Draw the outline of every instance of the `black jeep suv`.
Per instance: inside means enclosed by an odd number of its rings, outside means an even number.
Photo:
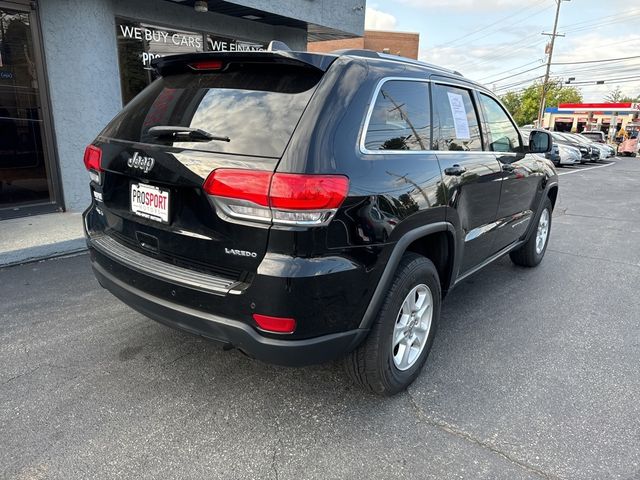
[[[431,348],[444,295],[460,281],[507,253],[517,265],[536,266],[545,254],[559,184],[552,163],[544,158],[553,145],[547,131],[533,131],[526,146],[510,115],[490,91],[454,72],[415,61],[367,51],[344,51],[333,54],[282,52],[192,54],[160,58],[154,63],[160,77],[127,105],[87,148],[84,160],[91,179],[92,204],[83,215],[93,268],[100,284],[124,302],[152,319],[232,346],[257,359],[283,365],[305,365],[345,357],[346,369],[358,384],[380,394],[393,394],[407,387],[418,375]]]

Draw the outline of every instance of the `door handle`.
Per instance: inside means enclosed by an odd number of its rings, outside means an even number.
[[[466,168],[460,165],[456,164],[443,170],[446,175],[453,176],[459,176],[466,172]]]
[[[511,164],[502,164],[502,170],[506,172],[512,172],[514,171],[516,167]]]

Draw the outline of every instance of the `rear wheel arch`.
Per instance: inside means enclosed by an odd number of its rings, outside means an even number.
[[[426,235],[415,240],[404,251],[416,253],[432,261],[438,272],[441,285],[442,296],[444,297],[449,289],[451,283],[454,267],[455,238],[452,232],[447,230],[433,233]]]
[[[547,193],[547,197],[550,199],[552,207],[552,211],[554,209],[557,201],[558,191],[558,187],[559,186],[555,185],[551,187],[550,187]]]
[[[438,265],[431,257],[437,257],[439,252],[429,252],[425,249],[436,242],[443,242],[446,237],[447,251],[447,263],[440,261],[440,265],[444,270],[446,281],[441,278],[443,296],[452,283],[455,262],[456,246],[456,232],[454,226],[448,222],[438,222],[420,227],[404,234],[395,245],[362,319],[359,328],[369,329],[375,318],[404,254],[409,251],[422,255],[430,259],[438,269]]]

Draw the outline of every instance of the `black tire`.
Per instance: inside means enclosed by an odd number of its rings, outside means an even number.
[[[514,264],[525,267],[535,267],[541,262],[545,254],[548,244],[550,236],[552,223],[552,205],[550,200],[547,196],[542,207],[535,218],[535,227],[526,243],[509,254],[511,259]],[[543,247],[539,253],[536,248],[538,226],[544,210],[548,211],[548,230],[545,242]]]
[[[439,320],[441,304],[441,288],[438,273],[433,263],[425,257],[409,252],[404,255],[399,265],[394,278],[366,340],[345,358],[345,370],[355,383],[367,390],[380,395],[389,396],[405,390],[418,376],[427,358],[431,348]],[[432,314],[431,325],[422,351],[411,367],[404,371],[397,368],[394,362],[392,344],[394,331],[400,310],[408,294],[418,285],[427,285],[432,297]]]

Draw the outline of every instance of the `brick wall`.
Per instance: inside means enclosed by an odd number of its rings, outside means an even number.
[[[314,52],[325,53],[337,50],[346,49],[364,49],[364,37],[358,37],[356,38],[337,40],[329,40],[325,41],[309,42],[307,48],[309,52]]]
[[[388,53],[415,59],[418,59],[419,41],[419,33],[394,32],[376,31],[365,31],[364,42],[365,48],[380,52],[384,51],[388,48]]]
[[[379,52],[387,51],[391,54],[417,59],[419,52],[419,33],[375,31],[366,30],[363,37],[350,39],[315,42],[308,43],[308,51],[313,52],[329,52],[342,49],[367,49]]]

